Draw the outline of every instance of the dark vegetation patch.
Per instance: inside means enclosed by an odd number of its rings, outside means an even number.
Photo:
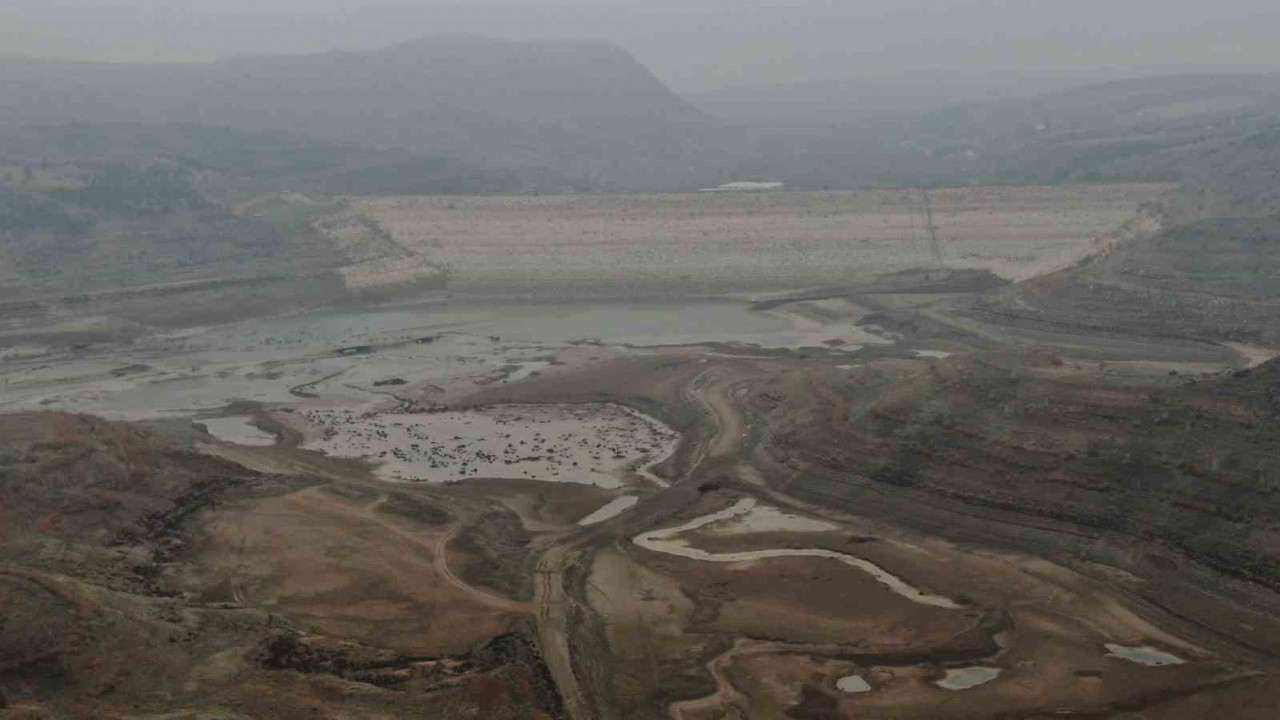
[[[445,510],[420,497],[404,493],[391,493],[387,498],[378,508],[379,512],[388,513],[408,518],[422,524],[430,526],[438,526],[447,524],[453,521],[453,516]]]
[[[474,683],[492,693],[508,696],[503,703],[498,696],[487,699],[498,707],[527,704],[528,710],[546,714],[541,717],[563,717],[563,709],[552,679],[534,643],[524,633],[512,633],[492,638],[469,653],[447,657],[414,656],[321,636],[307,636],[291,631],[281,631],[263,640],[252,655],[256,663],[267,670],[290,670],[305,674],[323,674],[391,690],[428,693]]]
[[[467,583],[491,588],[506,596],[523,601],[533,599],[534,560],[529,548],[531,537],[516,514],[507,509],[489,511],[464,528],[453,541],[451,546],[470,555],[473,561],[466,564],[459,572],[459,576]]]

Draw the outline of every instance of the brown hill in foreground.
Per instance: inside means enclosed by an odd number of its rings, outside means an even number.
[[[327,512],[344,508],[349,497],[327,494],[317,480],[296,476],[269,476],[201,454],[137,428],[86,417],[57,414],[17,414],[0,417],[0,716],[18,718],[209,717],[295,719],[336,716],[329,711],[390,718],[451,717],[536,718],[554,716],[558,705],[537,651],[521,630],[479,637],[464,653],[410,654],[395,648],[391,638],[357,627],[364,641],[317,631],[286,602],[270,610],[240,597],[255,592],[234,580],[229,594],[224,579],[241,577],[247,587],[272,580],[249,563],[264,562],[260,549],[240,529],[233,558],[220,556],[209,518],[268,518],[273,534],[265,555],[294,552],[299,545],[280,539],[291,523],[325,528],[327,538],[348,548],[363,541],[385,551],[400,526],[353,519],[331,526]],[[325,575],[336,587],[359,586],[367,598],[398,590],[352,566],[341,566]],[[391,500],[389,510],[405,513],[403,501]],[[310,601],[328,602],[313,590]]]

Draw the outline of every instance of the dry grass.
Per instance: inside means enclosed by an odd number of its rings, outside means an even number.
[[[512,629],[520,616],[516,603],[462,589],[439,560],[449,526],[427,526],[381,511],[385,499],[348,499],[317,487],[285,496],[232,504],[209,515],[202,525],[201,556],[207,593],[216,599],[267,605],[286,614],[307,630],[411,653],[461,653],[492,637]]]

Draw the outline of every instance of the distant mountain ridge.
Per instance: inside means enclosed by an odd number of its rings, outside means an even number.
[[[375,50],[292,56],[251,56],[209,63],[165,65],[0,60],[0,129],[68,123],[197,123],[249,131],[291,131],[326,140],[456,159],[484,168],[556,177],[561,185],[586,189],[690,189],[719,179],[728,160],[719,146],[718,124],[672,92],[622,49],[605,43],[534,43],[498,41],[469,35],[443,35]]]
[[[928,78],[874,78],[851,80],[811,80],[780,83],[732,86],[686,95],[693,104],[715,117],[734,124],[759,123],[814,125],[846,124],[859,121],[920,116],[933,111],[966,104],[1040,96],[1063,89],[1087,86],[1096,82],[1090,79],[1057,77],[1031,78],[1015,81],[948,80],[941,77]]]
[[[750,178],[783,182],[790,189],[1178,181],[1204,152],[1280,126],[1280,74],[1164,76],[1086,85],[1032,95],[1035,82],[1017,87],[1019,97],[948,104],[947,98],[992,91],[984,87],[911,86],[895,82],[815,83],[727,90],[694,98],[714,115],[676,94],[617,45],[586,42],[507,42],[469,35],[440,35],[379,49],[290,56],[261,55],[182,65],[113,64],[36,60],[0,61],[0,137],[23,128],[81,125],[195,125],[254,133],[282,133],[370,151],[393,166],[380,180],[365,160],[358,176],[326,178],[323,189],[357,192],[436,187],[501,191],[689,191]],[[433,160],[433,168],[395,161],[390,153]],[[450,181],[408,182],[417,171]],[[1062,87],[1060,79],[1046,82],[1045,88]]]
[[[824,119],[807,127],[760,124],[750,130],[758,139],[754,153],[743,161],[743,173],[771,176],[796,188],[884,185],[1047,184],[1082,182],[1181,181],[1184,167],[1208,149],[1280,126],[1280,75],[1266,74],[1162,76],[1086,85],[1028,97],[967,102],[929,110],[902,104],[896,117],[872,117],[849,97],[837,102],[810,98],[813,116]],[[807,96],[790,91],[777,97],[795,99]],[[789,116],[803,115],[803,109],[792,107]],[[764,101],[757,96],[747,112]],[[865,89],[873,101],[877,87]],[[855,110],[836,112],[841,105]],[[736,118],[720,113],[727,122]]]

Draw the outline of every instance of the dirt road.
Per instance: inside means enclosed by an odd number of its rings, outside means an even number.
[[[574,598],[566,589],[566,573],[589,537],[611,536],[625,537],[632,531],[633,511],[599,524],[568,538],[545,551],[538,563],[534,605],[538,639],[545,661],[563,700],[567,716],[572,720],[595,720],[599,705],[588,698],[591,688],[584,687],[574,670],[573,630],[570,626],[571,608],[584,612],[592,612],[585,600]],[[676,489],[699,482],[700,470],[710,462],[737,456],[741,449],[744,425],[741,415],[733,406],[732,396],[736,385],[724,374],[707,370],[695,376],[681,393],[689,403],[706,410],[705,418],[710,428],[693,452],[690,468],[684,477],[642,503],[641,506],[659,504]]]
[[[300,493],[325,505],[333,511],[370,521],[400,538],[427,551],[432,559],[433,569],[450,585],[470,595],[482,604],[496,609],[519,613],[532,613],[533,605],[512,600],[469,584],[457,577],[448,566],[447,547],[461,529],[461,523],[454,523],[444,532],[425,533],[408,529],[378,510],[390,499],[386,494],[358,509],[353,509],[349,503],[342,502],[325,492],[322,485]]]
[[[568,607],[571,600],[565,590],[565,571],[571,560],[571,550],[563,545],[547,549],[538,563],[534,603],[537,608],[536,623],[539,645],[546,663],[564,704],[566,715],[572,720],[584,720],[592,717],[590,704],[586,702],[573,667],[568,625],[569,619]]]

